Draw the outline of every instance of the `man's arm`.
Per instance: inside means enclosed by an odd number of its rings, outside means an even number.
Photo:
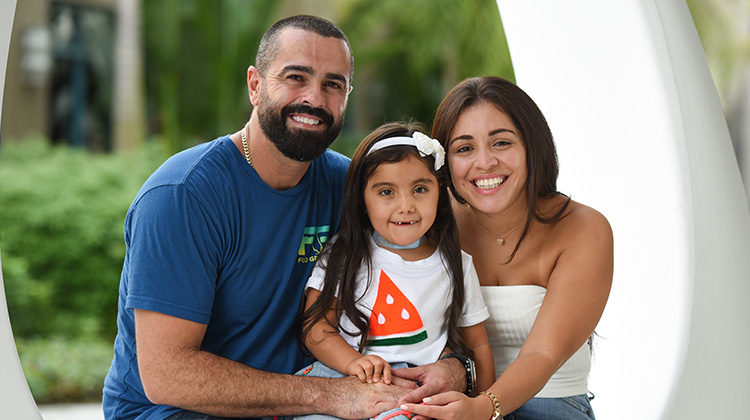
[[[135,316],[137,352],[140,374],[146,395],[154,404],[164,404],[221,417],[288,415],[323,413],[343,418],[359,419],[373,416],[383,411],[397,406],[398,400],[410,389],[381,383],[364,384],[355,377],[339,379],[314,378],[270,373],[200,350],[200,346],[206,330],[205,325],[155,312],[135,309]]]

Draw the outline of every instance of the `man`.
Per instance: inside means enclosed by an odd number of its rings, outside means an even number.
[[[324,413],[346,418],[370,417],[407,399],[413,401],[440,390],[464,386],[458,362],[441,361],[436,367],[407,372],[401,375],[429,386],[405,396],[414,384],[403,379],[393,385],[363,384],[356,378],[332,379],[289,376],[305,364],[296,340],[295,319],[306,280],[321,248],[337,227],[348,158],[327,149],[341,130],[353,73],[353,54],[344,32],[327,20],[310,16],[296,16],[276,22],[263,36],[256,59],[247,76],[248,90],[253,109],[249,122],[238,132],[175,154],[147,180],[131,206],[125,220],[126,255],[121,280],[115,357],[105,382],[103,406],[106,419],[202,419]]]

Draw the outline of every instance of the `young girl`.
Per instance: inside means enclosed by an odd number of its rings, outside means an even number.
[[[446,184],[441,173],[445,154],[439,143],[417,130],[418,125],[391,123],[380,127],[364,139],[355,152],[348,171],[340,228],[323,252],[307,284],[305,310],[301,318],[302,342],[318,361],[302,373],[317,376],[357,376],[364,382],[391,382],[391,366],[404,367],[436,362],[446,350],[476,358],[477,390],[483,390],[494,382],[494,366],[484,322],[488,317],[471,257],[461,251]],[[397,418],[389,411],[389,419]]]

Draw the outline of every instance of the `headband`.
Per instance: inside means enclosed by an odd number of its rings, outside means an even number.
[[[435,158],[434,167],[436,171],[443,167],[445,156],[445,151],[438,141],[429,137],[421,132],[415,131],[411,137],[402,136],[386,138],[374,144],[369,150],[367,154],[368,155],[375,151],[392,146],[400,145],[415,146],[419,152],[420,156],[424,157],[431,155]]]

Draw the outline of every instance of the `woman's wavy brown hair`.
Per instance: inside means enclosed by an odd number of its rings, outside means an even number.
[[[562,208],[550,215],[539,214],[537,207],[538,199],[564,194],[557,191],[557,180],[559,169],[557,155],[552,134],[544,115],[533,100],[520,88],[515,84],[502,78],[493,76],[483,76],[464,80],[453,88],[446,96],[437,109],[432,130],[432,137],[440,141],[447,151],[454,127],[465,110],[480,104],[489,103],[508,116],[519,131],[526,150],[526,161],[528,176],[525,191],[527,203],[527,215],[524,229],[508,261],[513,259],[529,231],[534,218],[543,223],[551,223],[560,220],[570,201],[569,197]],[[460,203],[465,204],[466,200],[457,192],[452,182],[448,181],[453,195]],[[450,159],[446,158],[447,176],[450,177]]]

